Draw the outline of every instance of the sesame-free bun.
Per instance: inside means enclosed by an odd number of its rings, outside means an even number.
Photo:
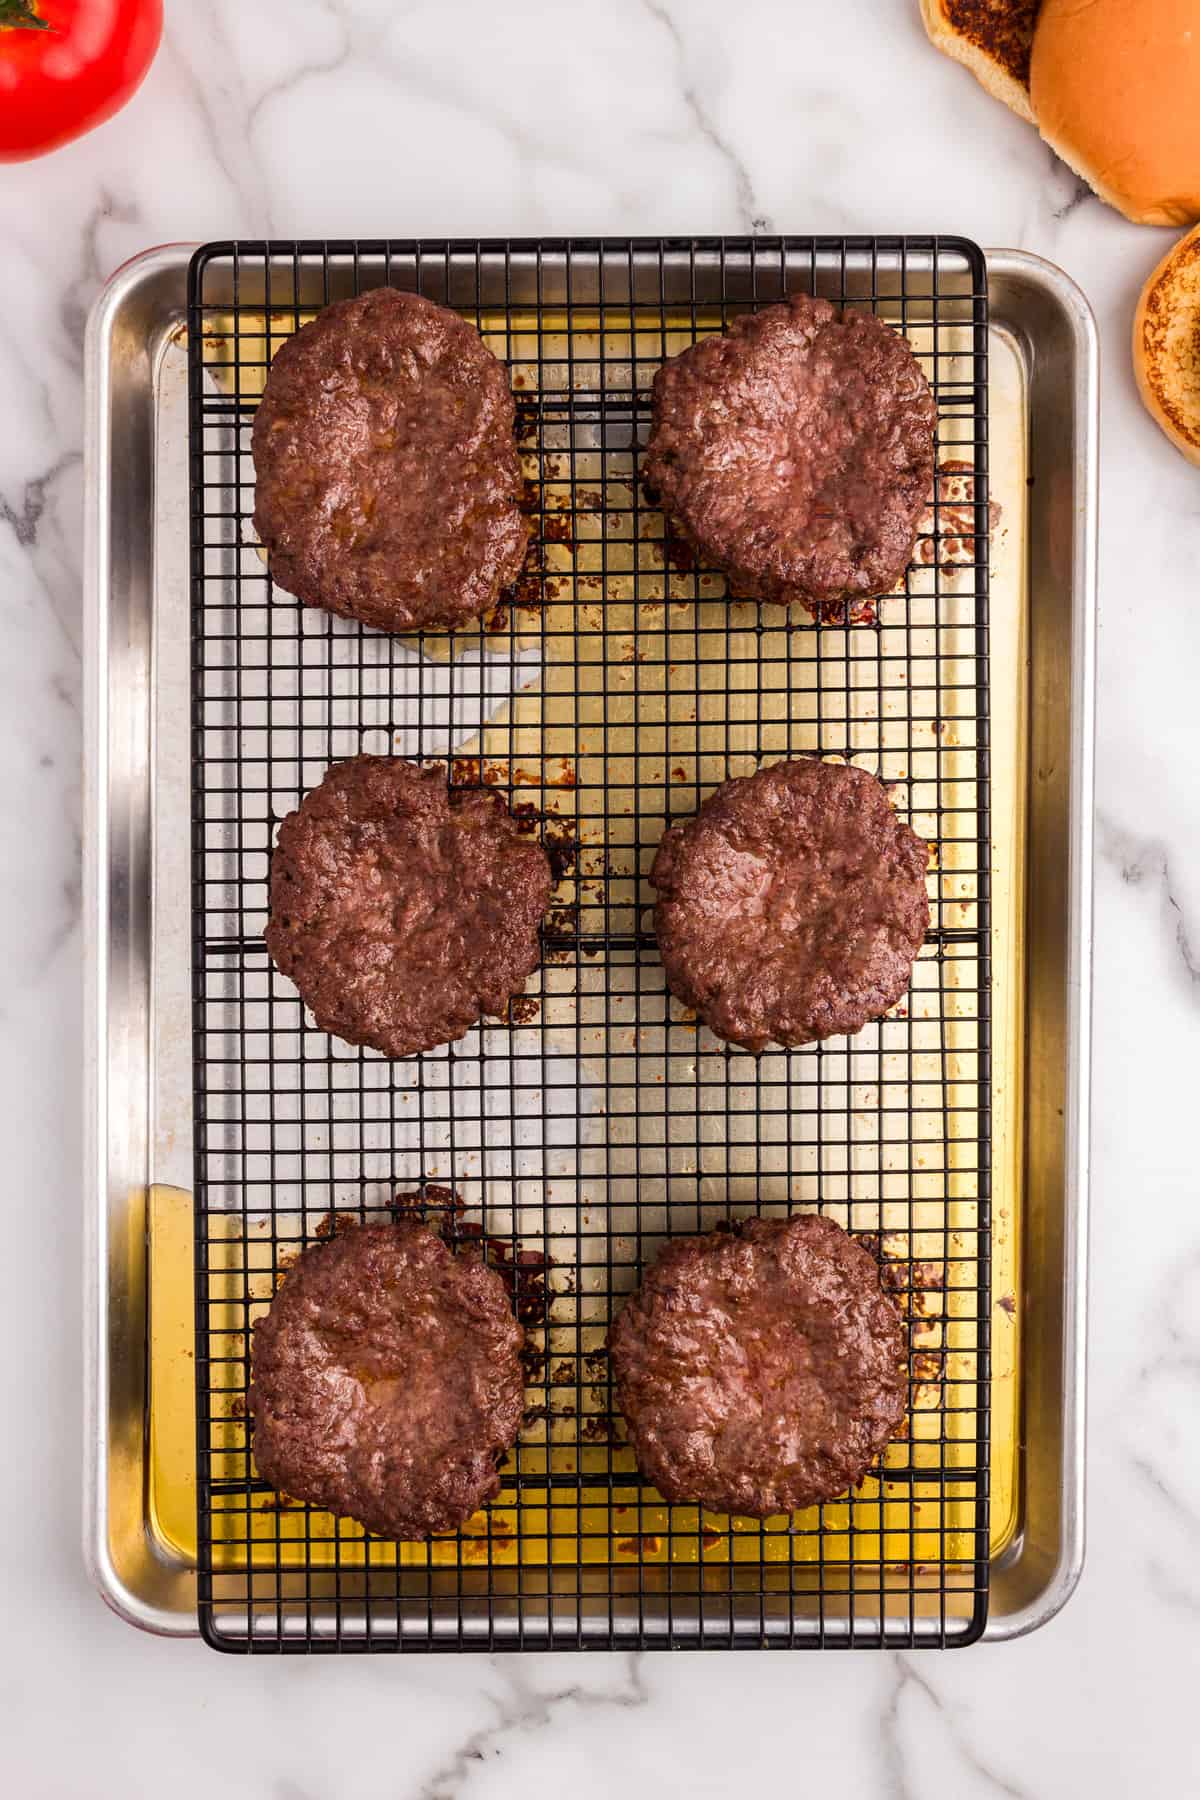
[[[1134,321],[1133,358],[1136,380],[1144,403],[1160,427],[1188,459],[1200,466],[1200,226],[1183,237],[1153,271],[1141,294]]]
[[[1200,218],[1200,0],[1043,0],[1033,41],[1030,69],[1031,104],[1042,136],[1106,201],[1137,223],[1182,224]]]
[[[1040,0],[920,0],[922,17],[929,38],[937,48],[969,69],[986,89],[1029,123],[1035,122],[1029,95],[1030,49]]]

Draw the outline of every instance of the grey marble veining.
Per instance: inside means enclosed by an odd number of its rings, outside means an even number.
[[[1200,735],[1200,481],[1141,412],[1128,366],[1128,333],[1136,292],[1169,238],[1127,224],[1089,195],[1028,129],[926,46],[914,0],[611,0],[601,5],[457,0],[168,0],[167,41],[137,102],[92,137],[47,161],[0,170],[0,394],[0,588],[4,852],[0,1081],[10,1122],[2,1301],[9,1346],[9,1470],[0,1488],[6,1615],[0,1682],[6,1762],[23,1797],[167,1791],[177,1800],[274,1796],[276,1800],[483,1800],[486,1796],[792,1793],[815,1785],[857,1796],[1175,1795],[1188,1791],[1200,1610],[1200,1199],[1194,1126],[1200,1043],[1200,838],[1194,769]],[[126,257],[159,240],[228,236],[777,230],[944,230],[1035,251],[1065,265],[1093,299],[1103,335],[1103,478],[1090,1549],[1083,1585],[1060,1620],[1029,1641],[944,1656],[801,1655],[244,1662],[139,1637],[107,1615],[87,1587],[79,1555],[79,693],[83,319],[105,276]]]

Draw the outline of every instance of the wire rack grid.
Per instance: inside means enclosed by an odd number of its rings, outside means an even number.
[[[225,243],[198,252],[189,284],[192,633],[196,1347],[200,1621],[211,1644],[239,1650],[656,1646],[829,1646],[970,1642],[986,1622],[988,1551],[989,1023],[986,273],[981,253],[962,239],[784,239]],[[322,305],[385,281],[459,308],[511,370],[532,532],[525,575],[490,617],[452,636],[388,637],[303,608],[272,584],[254,535],[250,427],[272,353]],[[911,1325],[911,1408],[906,1431],[855,1495],[789,1519],[735,1520],[664,1503],[640,1481],[614,1408],[603,1348],[608,1321],[667,1235],[815,1207],[869,1239]],[[392,1545],[273,1493],[255,1476],[246,1408],[251,1328],[295,1254],[343,1218],[377,1217],[400,1192],[478,1243],[505,1276],[530,1335],[528,1413],[496,1502],[456,1533],[424,1544]],[[822,619],[727,599],[720,576],[699,566],[638,488],[654,369],[700,336],[797,288],[875,310],[909,337],[938,398],[938,473],[910,572],[895,593]],[[334,761],[362,750],[444,761],[450,783],[495,787],[546,845],[559,878],[529,996],[455,1045],[396,1064],[318,1033],[263,948],[269,854],[277,824]],[[646,874],[664,826],[729,776],[805,751],[853,760],[890,782],[898,808],[931,843],[931,928],[906,1001],[853,1039],[753,1058],[720,1045],[667,994],[654,943]]]

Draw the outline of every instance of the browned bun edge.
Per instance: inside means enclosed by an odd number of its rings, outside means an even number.
[[[1028,123],[1035,123],[1028,82],[1030,48],[1040,0],[919,0],[925,30],[935,47],[967,68],[991,95],[998,99]]]
[[[1180,239],[1154,269],[1142,290],[1134,317],[1132,347],[1134,370],[1139,392],[1148,411],[1171,441],[1191,461],[1200,467],[1200,225]]]

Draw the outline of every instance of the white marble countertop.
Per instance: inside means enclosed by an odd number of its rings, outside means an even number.
[[[501,1796],[793,1792],[821,1782],[847,1797],[1183,1793],[1193,1752],[1200,1589],[1200,1212],[1191,1113],[1200,1045],[1200,838],[1195,781],[1200,653],[1200,481],[1140,410],[1126,346],[1135,293],[1169,237],[1129,225],[1088,195],[1035,136],[926,45],[914,0],[598,0],[422,0],[174,0],[160,57],[134,105],[94,135],[47,160],[0,171],[0,569],[5,957],[0,1092],[8,1094],[8,1215],[2,1273],[8,1381],[0,1721],[12,1793],[341,1800]],[[944,230],[1049,256],[1080,281],[1096,310],[1104,342],[1089,1557],[1080,1589],[1058,1621],[1028,1640],[955,1654],[241,1660],[139,1635],[106,1612],[87,1584],[79,1552],[80,826],[81,327],[100,283],[127,256],[164,239],[277,235]]]

